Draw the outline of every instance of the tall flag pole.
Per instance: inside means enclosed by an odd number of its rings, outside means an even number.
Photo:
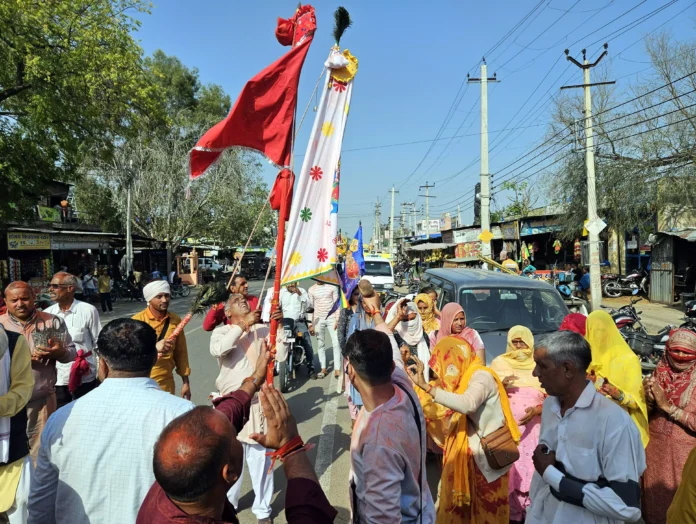
[[[338,230],[337,226],[341,155],[342,143],[348,116],[353,88],[353,80],[358,70],[358,61],[348,50],[340,51],[340,38],[351,22],[347,11],[341,7],[335,13],[336,22],[334,31],[335,43],[325,64],[327,71],[326,79],[301,170],[298,176],[298,181],[290,216],[285,249],[288,259],[282,270],[282,285],[313,278],[340,285],[340,281],[336,272]]]
[[[298,88],[301,71],[316,29],[315,9],[310,5],[297,7],[294,16],[288,19],[277,19],[276,38],[283,45],[292,47],[287,53],[247,82],[227,117],[205,133],[189,154],[188,162],[190,182],[206,174],[220,158],[225,150],[236,147],[260,152],[281,170],[274,184],[270,199],[271,208],[279,211],[276,265],[272,311],[277,308],[280,289],[280,272],[284,264],[285,223],[289,219],[294,181],[294,174],[290,171]],[[272,319],[270,338],[271,354],[274,355],[278,322]],[[269,365],[267,381],[272,384],[273,359]]]

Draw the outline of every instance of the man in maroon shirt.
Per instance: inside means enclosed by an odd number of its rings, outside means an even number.
[[[248,294],[248,283],[246,279],[243,275],[239,274],[234,277],[229,289],[230,294],[243,294],[249,305],[252,311],[258,309],[259,303],[259,298]],[[213,331],[215,327],[221,324],[227,324],[227,318],[224,313],[225,305],[225,301],[211,307],[206,316],[203,322],[203,329],[206,331]]]
[[[194,523],[199,524],[238,524],[236,511],[227,498],[227,492],[241,474],[243,455],[242,447],[235,437],[249,417],[251,399],[257,389],[264,382],[269,353],[265,350],[258,360],[254,375],[246,379],[239,390],[214,400],[215,408],[198,407],[172,421],[163,431],[155,446],[153,464],[156,481],[141,506],[136,524]],[[305,452],[300,450],[286,457],[282,463],[288,481],[285,504],[286,519],[289,524],[321,524],[333,522],[338,512],[330,505],[318,482],[316,474]],[[259,396],[268,425],[266,434],[251,437],[267,448],[279,449],[298,436],[297,426],[282,395],[271,386],[264,385]]]

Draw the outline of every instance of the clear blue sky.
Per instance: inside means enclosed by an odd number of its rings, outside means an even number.
[[[360,61],[343,148],[339,227],[352,235],[361,219],[367,240],[371,235],[376,199],[382,202],[382,222],[386,221],[390,205],[389,190],[394,183],[397,189],[395,212],[398,216],[401,202],[415,201],[419,208],[424,204],[417,186],[432,182],[431,218],[447,211],[455,212],[460,200],[464,223],[473,221],[472,192],[479,175],[479,85],[468,85],[441,137],[472,135],[438,142],[413,176],[405,183],[428,151],[430,143],[366,150],[348,150],[435,138],[468,72],[477,78],[481,57],[537,5],[537,1],[490,0],[485,2],[388,0],[350,0],[343,2],[316,2],[318,29],[307,59],[300,84],[299,111],[304,111],[332,42],[333,10],[341,4],[348,9],[354,22],[341,41]],[[581,71],[564,60],[563,51],[568,45],[577,57],[583,46],[595,57],[605,39],[610,44],[609,77],[619,80],[620,99],[629,98],[628,87],[651,74],[641,37],[659,26],[671,30],[677,39],[692,39],[696,1],[680,0],[622,34],[622,27],[669,3],[669,0],[541,0],[540,7],[498,49],[486,56],[490,77],[495,71],[501,83],[489,86],[490,173],[494,173],[531,150],[542,141],[552,106],[548,97],[557,94],[559,85],[581,83]],[[290,17],[297,3],[292,1],[159,0],[136,35],[148,55],[158,48],[200,71],[201,82],[220,84],[234,100],[247,80],[286,51],[273,37],[277,16]],[[296,155],[304,154],[313,117],[311,108],[296,145]],[[496,145],[507,133],[496,133],[499,129],[521,127]],[[276,173],[268,167],[263,173],[270,186]],[[499,194],[497,205],[506,204],[505,195]]]

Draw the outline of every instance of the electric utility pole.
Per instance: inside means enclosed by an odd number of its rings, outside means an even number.
[[[375,216],[374,231],[373,235],[375,240],[374,243],[377,252],[381,252],[381,243],[380,238],[381,234],[380,209],[381,205],[378,199],[375,204]]]
[[[592,120],[591,86],[615,84],[615,81],[598,82],[594,84],[590,82],[590,69],[596,66],[607,54],[608,44],[605,43],[603,52],[593,64],[589,62],[586,55],[586,49],[582,49],[583,59],[582,64],[569,55],[569,50],[565,49],[567,59],[583,70],[583,84],[579,85],[564,86],[560,89],[584,88],[584,109],[585,153],[587,184],[588,208],[588,223],[586,227],[589,233],[590,263],[591,297],[592,311],[600,310],[602,300],[600,266],[599,239],[599,233],[607,226],[597,215],[594,150]]]
[[[457,227],[461,227],[462,225],[461,211],[461,207],[459,203],[457,206]]]
[[[480,155],[481,159],[481,172],[480,176],[481,190],[481,226],[482,232],[490,231],[490,178],[488,156],[488,113],[487,86],[488,82],[498,82],[495,72],[492,78],[487,77],[487,64],[486,66],[485,56],[482,60],[480,78],[468,78],[468,82],[473,83],[477,82],[481,84],[481,151]],[[488,257],[491,255],[491,251],[490,242],[482,242],[482,255]]]
[[[395,189],[394,184],[391,190],[391,213],[389,230],[390,234],[389,243],[389,254],[391,258],[394,253],[394,204],[395,194],[400,192]]]
[[[412,218],[413,214],[412,211],[415,204],[412,202],[406,202],[401,205],[405,206],[405,224],[406,224],[405,228],[408,236],[412,236]]]
[[[429,198],[435,198],[435,196],[429,195],[429,189],[436,186],[435,184],[429,185],[427,180],[425,186],[419,186],[419,190],[423,188],[425,189],[425,195],[420,195],[425,197],[426,233],[426,241],[429,241],[430,230],[429,217]]]

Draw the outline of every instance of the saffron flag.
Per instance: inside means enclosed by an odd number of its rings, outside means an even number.
[[[293,122],[297,101],[298,85],[302,68],[316,29],[316,20],[313,6],[305,5],[299,8],[291,19],[279,19],[276,36],[281,45],[293,45],[291,50],[247,82],[228,116],[206,132],[189,154],[189,176],[191,180],[203,175],[212,167],[226,149],[233,147],[242,147],[260,152],[279,168],[290,166]]]
[[[325,65],[329,69],[307,149],[294,194],[284,250],[285,260],[282,269],[282,285],[326,275],[335,283],[339,283],[335,274],[337,228],[341,147],[348,115],[353,86],[353,77],[357,68],[357,61],[347,50],[342,53],[335,46]]]

